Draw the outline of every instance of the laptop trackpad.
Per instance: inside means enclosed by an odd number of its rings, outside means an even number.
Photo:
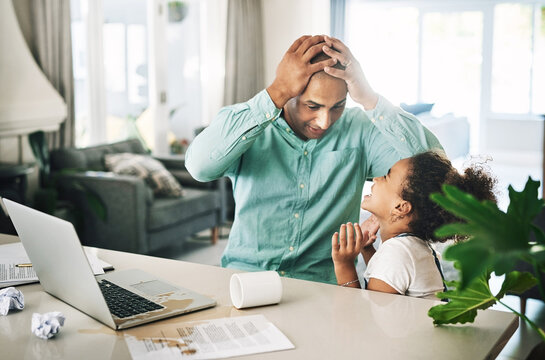
[[[158,280],[152,280],[150,281],[142,282],[130,285],[140,291],[150,296],[155,296],[167,293],[172,292],[178,291],[180,289],[165,283]]]

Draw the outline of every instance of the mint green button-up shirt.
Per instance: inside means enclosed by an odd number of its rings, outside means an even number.
[[[228,243],[222,258],[222,266],[251,271],[274,270],[285,276],[316,281],[336,283],[331,254],[331,237],[344,222],[358,222],[360,204],[364,182],[368,178],[385,175],[395,161],[432,148],[441,148],[438,140],[412,115],[391,104],[381,96],[374,110],[364,111],[359,108],[348,108],[320,139],[301,140],[281,116],[281,109],[277,109],[265,89],[247,102],[223,108],[215,119],[191,144],[186,155],[186,167],[196,180],[209,181],[227,175],[232,181],[235,204],[235,216]]]

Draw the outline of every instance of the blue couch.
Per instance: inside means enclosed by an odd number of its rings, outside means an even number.
[[[226,200],[225,179],[207,183],[200,183],[192,179],[185,169],[183,157],[174,157],[158,158],[181,184],[184,190],[184,196],[176,198],[168,198],[156,197],[143,179],[134,176],[118,175],[105,171],[104,154],[126,152],[138,154],[148,154],[138,139],[132,139],[115,143],[83,148],[54,149],[51,154],[51,171],[61,198],[70,201],[81,219],[78,231],[83,244],[97,247],[143,254],[151,253],[172,246],[182,247],[185,239],[194,233],[207,229],[213,229],[213,237],[217,237],[217,229],[225,220],[225,204]],[[89,198],[90,193],[95,194],[106,213],[105,219],[101,218]]]

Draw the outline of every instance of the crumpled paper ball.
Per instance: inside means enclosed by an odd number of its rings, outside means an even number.
[[[31,331],[37,336],[43,339],[48,339],[56,335],[59,331],[60,327],[64,325],[65,317],[61,312],[49,312],[44,314],[34,313],[32,317]]]
[[[24,307],[24,297],[22,292],[13,287],[8,287],[0,290],[0,315],[4,316],[8,314],[9,310],[12,309],[22,310]]]

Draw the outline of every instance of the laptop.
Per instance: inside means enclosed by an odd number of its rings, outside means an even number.
[[[137,269],[118,271],[95,276],[91,268],[72,223],[41,212],[7,199],[0,198],[4,204],[37,275],[45,291],[115,330],[123,329],[166,318],[215,306],[217,302],[210,298],[169,283],[143,271]]]

